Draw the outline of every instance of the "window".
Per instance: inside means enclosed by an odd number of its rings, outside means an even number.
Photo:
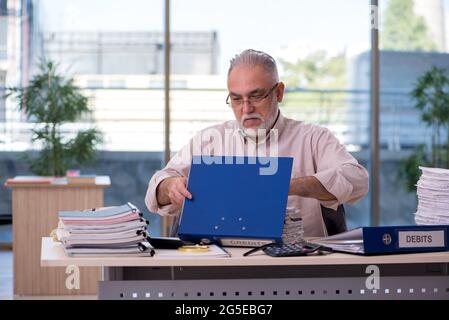
[[[369,82],[355,90],[356,83],[355,76],[360,73],[369,77],[369,65],[358,66],[355,57],[362,52],[370,52],[369,25],[369,1],[336,1],[330,0],[308,1],[301,0],[263,1],[258,0],[213,2],[205,0],[194,0],[190,1],[172,0],[172,34],[175,40],[179,35],[196,39],[197,48],[189,47],[189,65],[193,68],[191,74],[180,74],[176,67],[180,62],[173,62],[172,78],[183,77],[187,80],[186,90],[172,90],[171,149],[177,150],[186,143],[190,137],[203,128],[233,118],[233,114],[225,104],[227,94],[226,81],[229,60],[242,51],[249,48],[265,51],[276,59],[281,79],[288,87],[280,110],[288,117],[321,125],[331,129],[365,167],[368,161],[369,139]],[[346,208],[349,226],[369,224],[368,198]],[[174,43],[172,61],[176,60],[182,50],[187,52],[187,48]],[[360,124],[360,118],[367,120]]]

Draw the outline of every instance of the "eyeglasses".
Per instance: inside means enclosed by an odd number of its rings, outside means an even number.
[[[242,108],[245,102],[246,101],[251,105],[258,104],[256,103],[260,102],[268,97],[278,85],[280,83],[276,83],[266,94],[258,94],[250,96],[245,100],[241,97],[232,97],[228,94],[226,101],[226,104],[229,105],[234,108]]]
[[[305,241],[300,242],[291,244],[279,243],[271,243],[263,245],[259,247],[254,248],[244,253],[243,256],[247,256],[259,251],[263,251],[267,255],[275,257],[300,256],[305,256],[317,252],[321,249],[326,250],[327,248],[323,247],[319,244],[309,243]]]

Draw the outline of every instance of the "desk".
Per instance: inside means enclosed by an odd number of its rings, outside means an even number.
[[[180,258],[136,257],[68,257],[64,252],[61,244],[55,243],[49,238],[42,238],[41,267],[74,266],[99,266],[103,268],[103,280],[99,282],[98,299],[217,299],[223,300],[250,299],[399,299],[449,299],[449,252],[376,256],[369,257],[335,253],[323,255],[300,257],[273,258],[260,253],[247,257],[242,256],[247,249],[229,248],[232,258],[198,258],[192,259]],[[367,275],[366,270],[369,265],[379,266],[380,276],[379,289],[371,290],[366,288]]]
[[[110,186],[110,178],[106,176],[97,176],[95,184],[44,184],[40,183],[20,184],[5,184],[12,189],[13,239],[14,296],[47,296],[72,294],[65,286],[66,275],[63,268],[40,268],[40,244],[42,236],[49,236],[51,231],[57,227],[58,221],[58,210],[76,210],[103,206],[103,188]],[[86,268],[81,271],[85,276],[83,280],[83,289],[76,294],[87,295],[96,294],[97,283],[101,275],[100,268]]]

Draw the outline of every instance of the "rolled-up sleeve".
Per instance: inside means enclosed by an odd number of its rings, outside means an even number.
[[[176,215],[180,213],[180,207],[173,204],[171,204],[160,206],[157,200],[157,188],[162,181],[171,177],[187,177],[191,162],[191,143],[189,143],[174,156],[167,164],[165,168],[156,172],[149,181],[148,187],[145,198],[145,204],[150,212],[157,213],[164,216],[167,215]]]
[[[175,205],[171,204],[160,206],[157,200],[157,188],[162,181],[170,177],[183,176],[177,172],[173,170],[169,170],[169,168],[164,168],[164,169],[156,172],[151,179],[149,183],[145,199],[146,206],[150,212],[157,213],[161,215],[168,215],[177,213],[178,209]]]
[[[316,173],[312,176],[316,177],[328,192],[335,196],[336,200],[326,201],[319,201],[324,206],[336,210],[339,205],[347,202],[351,203],[355,202],[367,194],[368,190],[368,173],[366,169],[357,162],[357,161],[328,129],[323,129],[312,142],[314,151],[313,156],[315,161]]]

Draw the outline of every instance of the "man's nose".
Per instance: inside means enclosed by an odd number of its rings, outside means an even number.
[[[254,111],[254,107],[251,102],[250,102],[247,100],[243,100],[243,102],[242,109],[243,113],[252,113]]]

